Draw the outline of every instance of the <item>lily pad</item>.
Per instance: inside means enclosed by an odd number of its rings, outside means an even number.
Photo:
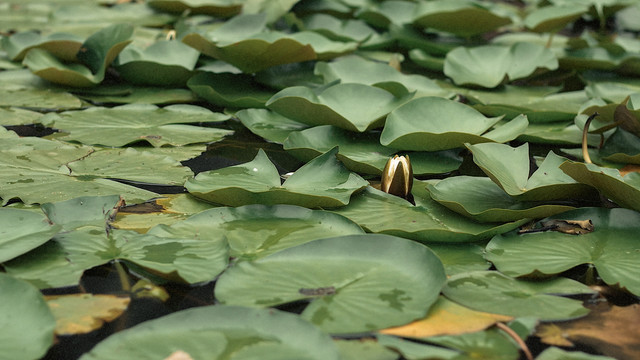
[[[56,139],[61,140],[70,140],[92,145],[100,145],[118,147],[141,141],[145,141],[156,147],[165,145],[180,146],[189,144],[219,141],[225,136],[234,132],[229,130],[201,127],[187,124],[194,123],[218,122],[228,120],[228,116],[219,113],[215,113],[205,108],[191,105],[173,105],[161,108],[154,105],[140,104],[130,104],[111,108],[93,107],[86,110],[47,115],[39,120],[46,126],[60,130],[69,134]]]
[[[178,349],[194,358],[216,359],[230,354],[239,359],[258,358],[268,360],[284,359],[319,360],[336,360],[340,358],[337,349],[330,337],[308,322],[295,315],[271,309],[258,309],[235,306],[208,306],[184,310],[156,319],[148,321],[126,330],[116,333],[100,343],[88,353],[81,357],[82,360],[100,360],[130,358],[145,359],[163,359],[168,357]]]
[[[503,144],[486,143],[466,146],[473,154],[474,162],[497,184],[509,195],[521,201],[544,201],[575,198],[584,198],[594,194],[592,188],[579,183],[563,172],[559,167],[567,159],[557,155],[551,150],[547,155],[536,171],[530,176],[529,145],[525,144],[515,148]]]
[[[490,268],[491,264],[483,257],[484,249],[484,243],[443,243],[430,242],[425,243],[440,259],[444,265],[446,274],[450,276],[461,273],[479,270],[486,270]]]
[[[59,110],[76,109],[82,107],[82,102],[76,97],[64,90],[52,87],[40,78],[33,74],[27,69],[20,69],[18,70],[7,70],[0,72],[0,106],[5,107],[18,107],[32,109],[50,109],[54,108]]]
[[[640,245],[637,241],[637,234],[640,221],[640,213],[627,209],[583,208],[553,216],[553,218],[565,220],[591,220],[595,231],[577,236],[554,231],[518,235],[513,232],[496,236],[488,244],[486,250],[486,258],[490,261],[503,273],[510,276],[521,276],[533,273],[556,274],[585,263],[594,265],[599,276],[605,283],[625,288],[635,295],[640,294],[640,269],[637,265],[640,261]]]
[[[460,214],[482,222],[515,221],[530,218],[539,218],[554,215],[575,208],[567,205],[546,204],[542,202],[527,202],[519,201],[510,196],[489,178],[465,176],[457,176],[441,180],[434,185],[429,183],[427,187],[433,199],[439,203]]]
[[[66,61],[76,61],[76,56],[82,45],[84,39],[72,34],[56,33],[44,36],[34,31],[29,31],[15,34],[2,38],[2,47],[12,61],[21,61],[29,50],[37,47],[45,50],[51,53],[57,58]]]
[[[363,21],[351,19],[341,20],[330,15],[321,14],[313,14],[302,19],[304,26],[306,30],[314,31],[332,40],[343,41],[363,42],[379,36],[377,32]]]
[[[82,45],[77,55],[78,60],[82,63],[66,64],[47,51],[39,48],[31,49],[26,55],[23,62],[33,73],[51,82],[74,87],[86,87],[93,86],[102,82],[107,68],[121,51],[130,43],[133,30],[132,25],[116,24],[105,28],[90,36]]]
[[[467,0],[438,0],[434,1],[419,3],[415,11],[413,24],[423,28],[429,28],[452,33],[464,37],[469,37],[491,31],[503,26],[510,24],[512,21],[507,14],[501,14],[497,12],[489,5],[491,3]]]
[[[501,117],[487,118],[479,112],[471,107],[454,101],[436,97],[423,97],[412,100],[396,109],[389,114],[380,139],[382,145],[397,149],[421,151],[434,151],[450,149],[461,147],[466,143],[497,142],[505,142],[514,139],[524,131],[528,124],[526,116],[520,116],[501,126],[491,131],[487,132],[490,128],[500,121]],[[457,121],[443,121],[443,119],[453,119]]]
[[[4,358],[25,359],[39,359],[46,354],[49,347],[53,344],[54,336],[55,320],[52,314],[38,289],[23,281],[14,278],[4,273],[0,273],[0,322],[0,350]]]
[[[560,165],[560,169],[580,183],[586,184],[594,187],[599,190],[602,194],[624,207],[640,211],[640,173],[632,172],[623,177],[618,170],[609,168],[600,167],[594,164],[588,164],[570,161],[567,161]]]
[[[248,205],[235,208],[221,207],[200,212],[183,221],[177,222],[170,226],[160,225],[151,229],[148,233],[157,236],[180,238],[196,238],[205,239],[210,234],[223,234],[229,243],[231,256],[245,260],[252,260],[261,258],[275,252],[321,238],[365,233],[358,225],[341,216],[332,213],[319,210],[312,210],[296,206],[286,205],[265,206],[261,205]]]
[[[253,161],[243,164],[201,173],[186,182],[185,186],[189,192],[195,196],[211,202],[232,206],[237,206],[257,203],[266,205],[281,204],[299,205],[311,208],[320,207],[334,207],[347,205],[353,192],[366,188],[368,183],[357,174],[349,172],[338,160],[336,156],[338,149],[334,148],[301,167],[282,184],[277,169],[269,160],[265,152],[261,148]]]
[[[236,74],[224,73],[218,74],[206,72],[202,72],[195,75],[187,81],[187,85],[192,91],[202,98],[215,105],[234,108],[261,108],[265,107],[265,103],[277,92],[260,84],[255,81],[253,76],[242,74]]]
[[[180,14],[187,10],[193,14],[204,14],[222,17],[230,17],[239,13],[242,9],[242,3],[231,0],[148,0],[148,5],[153,8],[161,11]]]
[[[276,65],[313,60],[325,60],[354,51],[357,47],[357,43],[334,42],[316,33],[310,32],[299,32],[292,34],[287,34],[274,31],[270,32],[264,31],[266,20],[265,14],[244,14],[233,18],[220,27],[204,35],[193,33],[183,36],[182,41],[198,50],[204,54],[227,62],[247,73],[253,73]]]
[[[122,199],[117,195],[111,195],[107,196],[87,196],[79,197],[64,201],[53,203],[46,203],[41,205],[41,209],[52,223],[60,226],[65,230],[69,231],[81,226],[91,225],[94,226],[103,226],[109,221],[113,220],[118,210],[123,204]]]
[[[277,113],[266,109],[253,109],[245,109],[237,112],[236,116],[242,123],[245,127],[255,134],[262,137],[266,140],[277,143],[282,144],[291,132],[307,129],[308,125],[288,118]]]
[[[181,42],[175,41],[157,41],[143,50],[133,46],[129,46],[122,51],[118,56],[114,64],[115,68],[118,72],[125,80],[134,84],[146,85],[169,86],[180,86],[185,84],[192,74],[199,56],[199,52]]]
[[[469,308],[475,310],[518,317],[532,317],[547,321],[554,320],[567,320],[580,317],[589,313],[588,309],[582,306],[582,301],[563,297],[556,295],[567,295],[590,294],[595,293],[588,286],[567,278],[556,278],[544,281],[533,281],[517,280],[495,271],[477,271],[455,275],[449,278],[443,290],[443,294],[451,300]]]
[[[291,132],[283,143],[283,148],[304,161],[308,161],[336,146],[340,147],[337,156],[350,170],[360,173],[380,175],[390,157],[397,151],[380,145],[378,135],[370,133],[358,134],[328,125],[315,127],[300,131]],[[418,175],[445,173],[456,170],[463,161],[454,151],[442,151],[440,152],[419,152],[409,153],[413,170],[413,174]]]
[[[46,299],[48,305],[56,319],[56,326],[55,333],[58,335],[71,335],[88,333],[99,328],[106,322],[112,321],[117,318],[126,310],[131,298],[126,297],[118,297],[111,295],[72,294],[70,295],[48,296]]]
[[[332,211],[348,218],[357,223],[366,230],[370,232],[393,235],[425,242],[441,242],[445,243],[458,242],[472,242],[490,238],[495,235],[515,228],[525,222],[482,224],[469,219],[450,210],[431,199],[422,182],[415,181],[412,193],[416,202],[416,206],[401,198],[383,192],[370,187],[366,188],[361,194],[354,196],[349,205]]]
[[[445,279],[444,270],[440,261],[426,246],[408,240],[386,235],[367,234],[321,239],[279,252],[252,262],[239,262],[229,269],[217,280],[215,295],[224,304],[266,307],[305,299],[312,300],[300,316],[330,333],[349,333],[370,331],[394,325],[400,325],[425,315],[429,308],[436,300]]]
[[[129,84],[116,84],[110,85],[102,84],[92,88],[73,89],[73,93],[78,97],[88,101],[100,104],[108,103],[119,104],[130,104],[134,103],[145,104],[172,104],[193,103],[199,100],[196,94],[187,89],[179,88],[150,87],[136,86]]]
[[[620,127],[618,127],[612,135],[607,140],[604,145],[600,150],[600,154],[605,160],[622,163],[635,164],[640,164],[640,141],[636,135]]]
[[[554,70],[558,68],[558,61],[553,52],[542,45],[532,43],[520,42],[510,46],[490,45],[471,48],[459,47],[447,53],[444,63],[444,73],[457,84],[471,84],[491,88],[498,86],[506,80],[511,81],[527,77],[531,75],[538,69]]]
[[[45,243],[61,230],[61,226],[50,223],[45,215],[26,210],[7,208],[0,208],[0,263],[4,262],[27,252]]]
[[[39,118],[43,116],[41,113],[36,112],[19,108],[8,107],[10,108],[0,108],[0,125],[9,126],[22,125],[35,124]]]
[[[524,20],[524,25],[531,30],[535,32],[545,33],[548,32],[557,32],[579,18],[588,11],[588,7],[583,4],[579,4],[575,2],[568,6],[556,6],[556,5],[540,7],[528,14]]]
[[[287,88],[275,94],[266,104],[268,108],[294,120],[310,125],[332,125],[351,131],[363,132],[375,128],[382,127],[386,115],[396,108],[409,100],[414,95],[402,89],[395,94],[377,87],[355,83],[337,84],[328,84],[322,87],[314,88],[299,86]]]

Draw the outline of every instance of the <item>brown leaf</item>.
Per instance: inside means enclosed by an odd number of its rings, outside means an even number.
[[[640,322],[640,303],[624,307],[612,306],[605,302],[601,302],[585,317],[573,321],[545,324],[538,327],[536,334],[545,343],[554,345],[567,346],[572,343],[590,346],[606,355],[621,360],[633,360],[640,359],[640,332],[637,327]]]
[[[55,333],[59,335],[70,335],[87,333],[99,328],[106,322],[112,321],[121,315],[127,308],[130,301],[129,297],[120,297],[109,295],[73,294],[72,295],[46,296],[45,298],[56,320],[56,326]]]
[[[385,329],[380,331],[380,333],[405,337],[420,338],[443,335],[454,335],[479,331],[483,330],[499,322],[513,321],[513,317],[476,311],[457,304],[441,296],[430,310],[426,318],[418,320],[403,326]]]
[[[567,234],[581,235],[589,233],[594,231],[594,225],[590,219],[584,220],[571,220],[551,219],[553,220],[541,221],[540,223],[541,227],[524,227],[517,232],[520,234],[547,231],[555,231]]]

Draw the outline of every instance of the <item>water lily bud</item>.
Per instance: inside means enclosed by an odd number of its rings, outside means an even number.
[[[406,198],[410,195],[413,182],[413,174],[409,156],[401,156],[395,155],[394,157],[389,159],[382,173],[381,186],[381,190],[387,193],[401,197]]]

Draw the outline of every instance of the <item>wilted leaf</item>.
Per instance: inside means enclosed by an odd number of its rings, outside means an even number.
[[[109,322],[119,317],[127,308],[130,301],[129,297],[118,297],[111,295],[74,294],[70,295],[46,296],[47,305],[48,305],[56,319],[56,326],[55,333],[58,335],[71,335],[82,334],[90,332],[100,328],[105,322]]]

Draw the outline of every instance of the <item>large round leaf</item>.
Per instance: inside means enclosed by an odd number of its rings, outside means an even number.
[[[44,356],[48,348],[53,344],[56,321],[40,292],[30,284],[0,272],[0,356],[4,359],[39,359]]]
[[[395,94],[377,87],[355,83],[339,83],[317,88],[311,88],[303,86],[289,87],[275,94],[266,104],[268,108],[294,120],[311,125],[333,125],[351,131],[363,132],[370,129],[381,127],[384,123],[384,117],[393,110],[410,99],[414,95],[404,90]]]
[[[331,338],[316,327],[294,315],[271,309],[257,309],[233,306],[209,306],[184,310],[153,320],[145,322],[134,327],[111,336],[99,344],[88,353],[81,357],[82,360],[136,359],[145,360],[165,359],[180,350],[194,359],[227,359],[231,358],[241,360],[257,359],[272,360],[288,359],[293,360],[339,360],[338,352]]]
[[[388,234],[416,240],[423,242],[471,242],[490,238],[496,234],[511,230],[522,224],[523,222],[500,223],[484,224],[476,222],[448,209],[431,199],[422,182],[415,181],[412,193],[416,202],[416,206],[403,199],[369,187],[352,199],[349,205],[332,211],[344,216],[357,223],[369,232]]]
[[[232,206],[237,206],[249,204],[263,204],[267,205],[280,204],[298,205],[312,208],[317,207],[334,207],[348,204],[352,193],[365,187],[369,184],[357,174],[349,172],[335,156],[338,150],[334,148],[303,166],[293,174],[282,184],[279,173],[261,148],[253,161],[247,163],[216,170],[201,173],[186,182],[185,186],[190,193],[197,197],[216,203]]]
[[[147,4],[151,7],[163,11],[174,13],[181,14],[188,10],[191,14],[204,14],[223,17],[230,17],[240,12],[242,8],[242,4],[236,1],[222,0],[150,0]]]
[[[251,109],[245,109],[237,112],[236,115],[242,124],[255,134],[262,137],[266,140],[282,144],[291,132],[305,129],[309,127],[308,125],[288,118],[270,110],[253,108]]]
[[[483,222],[514,221],[529,218],[539,218],[549,216],[573,209],[573,207],[566,205],[547,204],[540,202],[522,202],[514,199],[505,192],[489,178],[465,176],[457,176],[441,180],[436,185],[428,184],[428,189],[432,198],[441,204],[458,213]]]
[[[199,96],[211,103],[220,106],[235,108],[263,108],[266,102],[275,94],[274,90],[265,87],[256,82],[252,76],[244,74],[215,73],[203,72],[195,75],[188,80],[187,84],[189,88]]]
[[[50,239],[61,230],[61,226],[51,224],[46,216],[32,211],[8,208],[0,208],[0,263],[4,262],[27,252],[41,245]]]
[[[424,245],[404,239],[386,235],[367,234],[321,239],[279,252],[255,261],[237,263],[223,274],[216,284],[215,295],[222,303],[252,306],[272,306],[300,300],[312,300],[300,316],[310,321],[326,331],[333,333],[349,333],[370,331],[390,326],[400,325],[424,316],[437,297],[445,280],[445,274],[442,264],[435,254]]]
[[[286,205],[265,206],[261,205],[248,205],[235,208],[223,207],[206,210],[195,215],[186,220],[167,226],[162,225],[152,228],[147,234],[180,238],[205,238],[210,234],[224,234],[230,246],[230,256],[245,259],[256,259],[287,248],[321,238],[364,233],[358,225],[339,215],[319,210],[312,210],[296,206]]]
[[[43,37],[39,32],[31,31],[18,33],[8,36],[2,38],[2,46],[9,58],[13,61],[21,61],[29,50],[36,47],[48,51],[58,58],[67,61],[75,61],[77,53],[82,45],[83,39],[73,34],[59,33],[54,33]]]
[[[229,130],[188,125],[190,123],[215,122],[227,120],[228,116],[213,112],[205,108],[191,105],[172,105],[162,108],[153,105],[143,104],[131,104],[112,108],[94,107],[81,111],[71,111],[58,114],[48,114],[40,120],[45,125],[59,130],[69,134],[57,139],[77,141],[86,144],[92,144],[117,147],[140,141],[145,141],[156,147],[167,145],[179,146],[193,143],[217,141],[233,132]]]
[[[637,234],[640,230],[640,213],[627,209],[583,208],[553,216],[554,219],[571,220],[591,220],[594,226],[593,232],[577,236],[553,231],[518,235],[514,232],[496,236],[487,244],[486,257],[502,272],[511,276],[520,276],[533,273],[556,274],[581,264],[593,264],[602,280],[609,284],[624,287],[636,295],[640,295],[640,245]]]
[[[382,145],[404,150],[431,151],[451,149],[461,147],[466,143],[496,142],[504,142],[514,139],[525,130],[528,122],[525,116],[520,116],[501,126],[485,134],[484,133],[499,122],[502,117],[490,118],[486,117],[472,107],[453,101],[437,97],[423,97],[412,100],[396,109],[388,115],[385,126],[380,139]],[[449,121],[453,118],[457,121]]]
[[[583,316],[590,311],[582,305],[582,301],[556,296],[561,295],[591,294],[595,292],[587,286],[567,278],[556,278],[544,281],[533,281],[517,280],[495,271],[478,271],[455,275],[449,278],[442,292],[446,297],[462,305],[475,310],[518,317],[533,317],[543,320],[566,320]]]

